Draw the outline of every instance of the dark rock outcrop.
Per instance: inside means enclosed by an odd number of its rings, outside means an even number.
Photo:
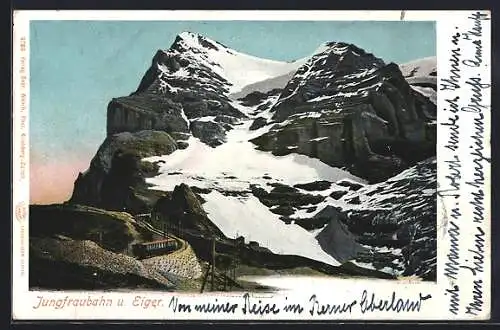
[[[330,188],[330,187],[332,183],[328,181],[316,181],[314,182],[307,183],[301,184],[295,184],[294,187],[302,189],[309,191],[322,191],[327,189]]]
[[[253,122],[249,128],[251,130],[256,130],[263,127],[267,125],[267,121],[265,118],[261,117],[257,117]]]
[[[341,180],[337,182],[336,181],[336,185],[349,188],[349,190],[357,191],[363,187],[363,185],[349,180]]]
[[[214,121],[221,124],[235,125],[238,124],[239,120],[239,118],[233,116],[225,115],[217,115],[216,117],[215,115]]]
[[[269,98],[270,96],[274,95],[278,95],[283,91],[280,89],[272,89],[272,90],[265,92],[255,91],[250,93],[243,97],[238,99],[238,100],[243,102],[241,103],[246,106],[254,106],[258,105]]]
[[[224,127],[220,124],[214,121],[209,121],[193,120],[190,126],[193,136],[199,138],[203,142],[212,147],[218,146],[222,144],[226,141],[226,131]]]
[[[347,191],[341,190],[337,190],[332,192],[331,192],[329,196],[337,200],[339,199],[343,196],[349,192]]]
[[[177,141],[177,143],[178,149],[182,150],[187,148],[190,145],[187,142],[183,141]]]
[[[370,250],[363,246],[357,241],[357,237],[348,230],[347,226],[336,217],[332,217],[328,224],[316,237],[322,249],[331,255],[337,260],[342,263],[352,259],[362,253],[366,253]]]
[[[276,207],[270,209],[270,211],[276,214],[282,215],[284,216],[288,216],[294,213],[295,211],[295,210],[292,206],[288,205],[280,205]]]
[[[170,196],[160,198],[155,205],[153,211],[153,217],[154,221],[158,221],[166,224],[169,229],[175,231],[191,230],[204,236],[209,237],[215,237],[226,238],[220,230],[208,217],[202,206],[202,202],[200,200],[190,187],[185,184],[180,184],[174,188],[174,190]]]
[[[321,203],[325,198],[325,196],[301,193],[297,188],[278,183],[270,184],[275,187],[269,192],[262,188],[255,185],[250,186],[252,194],[259,199],[260,202],[270,208],[271,212],[281,215],[280,219],[286,223],[290,224],[293,219],[289,217],[298,209],[308,209],[313,205]]]
[[[290,187],[283,185],[278,186],[269,192],[264,189],[257,186],[252,185],[251,187],[252,194],[260,200],[260,202],[269,207],[276,206],[288,206],[297,207],[312,204],[317,204],[323,201],[325,197],[320,195],[316,195],[300,193],[296,188]]]
[[[141,131],[133,133],[125,132],[115,134],[107,137],[92,160],[89,169],[85,172],[79,174],[75,182],[73,194],[69,202],[94,206],[112,210],[124,210],[134,213],[147,212],[163,193],[148,189],[145,178],[156,174],[158,168],[157,164],[142,161],[141,159],[152,156],[167,155],[177,150],[176,142],[166,133],[162,131]]]

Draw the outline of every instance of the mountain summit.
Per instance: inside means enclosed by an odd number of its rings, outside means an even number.
[[[283,62],[259,58],[235,51],[217,42],[198,34],[183,32],[176,37],[174,42],[168,50],[159,50],[153,60],[151,71],[153,71],[155,79],[148,79],[142,82],[137,91],[141,92],[151,87],[158,92],[170,94],[178,92],[179,88],[183,88],[188,80],[192,82],[196,81],[199,86],[204,83],[217,84],[213,88],[226,95],[241,91],[245,86],[294,71],[300,66],[301,62]],[[156,80],[159,85],[151,86]]]

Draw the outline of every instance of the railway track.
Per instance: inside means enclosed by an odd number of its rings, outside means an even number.
[[[186,241],[176,236],[166,233],[162,230],[155,227],[144,219],[150,218],[150,214],[140,214],[133,217],[138,225],[154,234],[162,237],[169,238],[176,240],[177,244],[180,247],[174,251],[168,254],[174,256],[177,254],[181,253],[186,250],[188,245]],[[149,243],[147,242],[141,242],[144,243]]]

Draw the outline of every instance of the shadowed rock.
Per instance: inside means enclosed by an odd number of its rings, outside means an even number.
[[[252,130],[256,130],[265,126],[266,124],[267,126],[267,121],[265,118],[261,117],[257,117],[253,122],[251,125],[249,129]]]
[[[144,178],[158,174],[158,164],[141,161],[145,157],[167,155],[177,150],[177,144],[167,133],[160,131],[140,131],[135,133],[124,132],[115,134],[107,137],[92,160],[89,169],[83,173],[79,173],[74,185],[74,191],[69,202],[73,203],[90,205],[112,210],[126,210],[132,213],[146,212],[163,193],[149,190]]]
[[[171,195],[159,199],[156,204],[153,211],[153,216],[156,220],[167,224],[173,230],[184,229],[193,230],[209,237],[214,236],[224,238],[225,236],[220,230],[208,217],[202,206],[202,202],[196,195],[189,186],[185,184],[181,184],[175,187]]]
[[[226,141],[226,131],[222,125],[218,123],[211,121],[200,121],[196,120],[191,123],[191,129],[193,136],[199,138],[203,142],[207,144],[212,147],[218,146],[222,144]]]
[[[348,230],[347,226],[340,221],[337,217],[332,217],[329,223],[316,237],[322,249],[341,263],[354,258],[359,254],[363,252],[367,252],[369,250],[362,246],[356,241],[356,237]]]
[[[308,183],[300,184],[295,184],[294,187],[303,189],[309,191],[322,191],[327,189],[330,188],[330,187],[332,183],[328,181],[317,181]]]

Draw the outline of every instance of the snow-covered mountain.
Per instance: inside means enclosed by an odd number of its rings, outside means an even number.
[[[400,69],[405,77],[437,77],[437,60],[436,56],[431,56],[433,57],[428,57],[416,60],[406,63],[400,65]]]
[[[245,86],[296,71],[303,61],[291,62],[283,62],[264,59],[238,52],[206,37],[188,32],[179,34],[171,47],[167,50],[159,50],[152,65],[156,66],[156,80],[154,85],[144,84],[137,89],[140,91],[145,88],[158,88],[158,92],[169,93],[175,93],[187,86],[192,87],[191,82],[195,85],[201,85],[205,88],[214,90],[218,87],[222,88],[223,93],[228,95],[242,91]]]
[[[185,32],[178,35],[168,50],[158,50],[135,93],[111,100],[108,107],[108,136],[94,158],[88,171],[78,176],[71,202],[127,211],[131,213],[163,212],[184,220],[186,228],[203,236],[216,234],[231,239],[241,237],[276,255],[295,255],[332,266],[338,266],[350,262],[362,267],[397,275],[417,275],[432,279],[435,273],[435,229],[429,221],[436,215],[432,200],[435,196],[435,128],[436,106],[422,90],[429,87],[418,77],[432,77],[431,60],[404,65],[389,64],[354,45],[340,42],[326,42],[310,56],[293,62],[282,62],[263,59],[241,53],[200,35]],[[415,181],[425,194],[416,193]],[[189,208],[194,202],[197,206],[195,212]],[[172,194],[186,197],[169,199]]]

